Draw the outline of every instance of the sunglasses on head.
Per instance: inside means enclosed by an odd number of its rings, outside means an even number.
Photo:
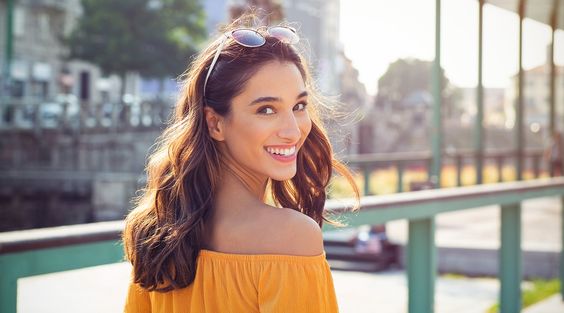
[[[266,42],[266,38],[261,33],[256,30],[248,28],[240,28],[224,33],[222,41],[218,47],[207,73],[204,83],[203,95],[204,99],[208,80],[218,59],[224,45],[227,39],[231,38],[239,44],[245,47],[253,48],[263,46]],[[267,28],[267,34],[270,36],[275,38],[284,43],[290,44],[294,44],[298,42],[299,38],[294,28],[283,26],[275,26]]]

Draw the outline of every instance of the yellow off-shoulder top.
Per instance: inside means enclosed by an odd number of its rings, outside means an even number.
[[[125,313],[240,313],[297,313],[316,312],[331,313],[338,312],[338,308],[333,281],[325,251],[315,256],[306,256],[271,254],[233,254],[201,249],[197,259],[197,268],[194,282],[186,288],[165,292],[148,292],[135,283],[130,283],[124,310]]]

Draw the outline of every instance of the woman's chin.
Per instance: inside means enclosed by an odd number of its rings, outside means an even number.
[[[289,171],[285,173],[279,172],[281,173],[271,173],[270,177],[272,180],[279,181],[284,181],[292,179],[296,174],[296,170],[295,168],[291,171]]]

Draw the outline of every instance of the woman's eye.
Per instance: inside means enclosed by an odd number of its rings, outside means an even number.
[[[298,111],[302,111],[305,110],[305,109],[307,105],[307,103],[297,103],[299,104],[295,105],[294,109]]]
[[[263,107],[258,110],[258,113],[269,115],[274,113],[274,110],[270,107]]]

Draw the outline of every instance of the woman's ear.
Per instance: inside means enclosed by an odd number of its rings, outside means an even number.
[[[223,126],[223,117],[218,114],[211,108],[206,106],[204,109],[204,114],[209,134],[214,139],[218,141],[225,141],[224,135]]]

